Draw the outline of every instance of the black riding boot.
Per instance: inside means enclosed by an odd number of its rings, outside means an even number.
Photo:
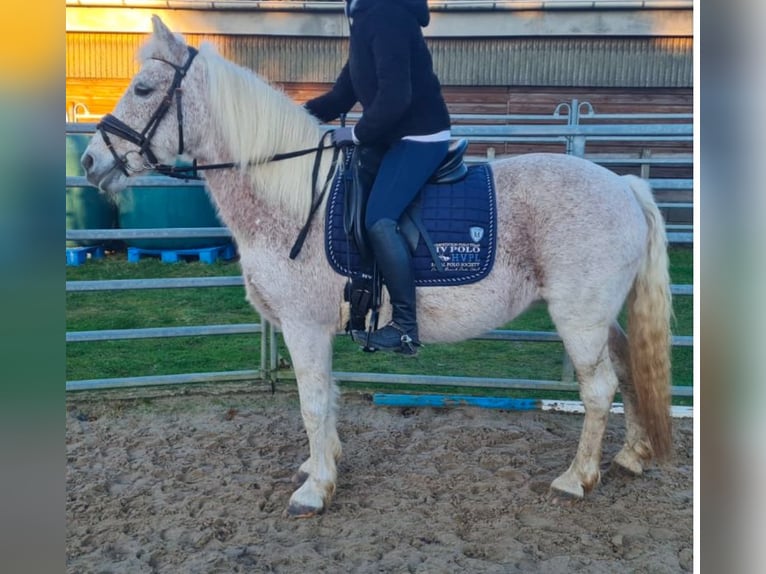
[[[368,229],[368,238],[372,246],[375,258],[388,291],[392,307],[392,321],[382,328],[370,333],[363,331],[355,331],[351,334],[356,342],[370,348],[385,351],[392,351],[414,355],[419,344],[416,310],[415,284],[410,251],[405,239],[399,232],[397,222],[390,219],[381,219]]]

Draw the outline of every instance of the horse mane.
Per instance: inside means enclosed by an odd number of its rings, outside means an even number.
[[[310,176],[314,154],[277,162],[269,162],[247,167],[248,162],[261,163],[277,154],[317,146],[321,133],[319,121],[303,110],[283,92],[271,85],[252,71],[226,60],[208,43],[202,43],[200,54],[206,64],[209,104],[215,125],[231,160],[240,164],[243,175],[247,174],[256,192],[262,194],[267,201],[278,205],[302,219],[307,216],[311,206]]]

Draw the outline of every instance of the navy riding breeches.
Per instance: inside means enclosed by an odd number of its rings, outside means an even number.
[[[365,225],[368,230],[376,221],[387,218],[397,221],[446,156],[450,141],[424,142],[409,140],[400,140],[392,145],[383,157],[370,193],[366,209]]]

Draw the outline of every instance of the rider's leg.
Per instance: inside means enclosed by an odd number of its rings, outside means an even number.
[[[415,289],[410,250],[403,235],[399,234],[398,223],[399,218],[444,158],[448,148],[448,142],[424,142],[401,140],[393,145],[383,158],[368,201],[365,220],[368,237],[379,269],[387,287],[392,306],[392,322],[369,335],[359,332],[353,334],[356,341],[377,349],[413,353],[418,342]]]

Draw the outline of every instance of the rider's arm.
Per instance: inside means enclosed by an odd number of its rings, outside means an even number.
[[[348,62],[347,61],[332,88],[326,93],[321,96],[308,101],[303,105],[309,112],[323,122],[329,122],[338,118],[341,114],[346,113],[352,108],[357,101],[357,97],[352,86],[350,75]]]

